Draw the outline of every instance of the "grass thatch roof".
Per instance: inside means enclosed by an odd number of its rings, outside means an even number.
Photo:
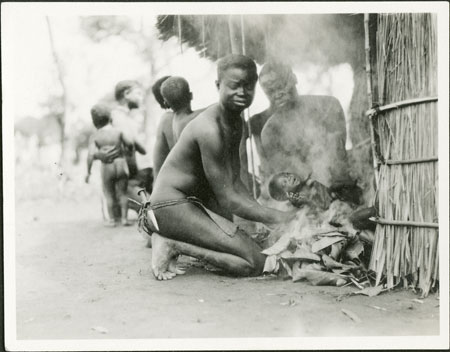
[[[319,62],[330,65],[345,62],[354,63],[359,60],[363,60],[364,51],[363,47],[364,31],[362,15],[338,14],[322,15],[190,15],[158,15],[156,26],[160,33],[159,38],[164,41],[176,36],[181,43],[194,48],[202,55],[214,60],[232,52],[242,53],[243,39],[245,40],[245,53],[259,63],[265,62],[269,57],[276,56],[304,62]],[[242,36],[242,23],[244,35]]]

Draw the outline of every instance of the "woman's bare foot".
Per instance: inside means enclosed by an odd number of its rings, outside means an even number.
[[[167,280],[171,279],[177,275],[184,274],[184,272],[177,264],[176,260],[179,253],[178,253],[174,247],[174,241],[163,237],[157,233],[153,233],[151,238],[152,244],[152,270],[154,275],[156,279],[161,280]]]

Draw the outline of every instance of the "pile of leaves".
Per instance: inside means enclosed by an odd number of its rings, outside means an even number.
[[[322,213],[318,213],[307,207],[301,208],[293,221],[274,230],[269,236],[276,239],[273,245],[261,252],[267,255],[264,272],[290,278],[295,282],[305,280],[314,285],[324,285],[343,286],[347,284],[353,284],[361,289],[369,287],[372,279],[367,268],[370,257],[371,248],[373,240],[373,232],[367,230],[357,231],[348,221],[348,215],[351,210],[346,203],[339,201],[334,201],[328,210]]]

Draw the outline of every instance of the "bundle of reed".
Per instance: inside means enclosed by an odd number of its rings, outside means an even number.
[[[411,99],[424,98],[425,102],[400,104],[400,108],[388,109],[372,117],[378,138],[378,151],[381,162],[378,177],[377,204],[379,215],[383,220],[377,226],[370,266],[377,274],[377,285],[385,277],[388,289],[400,285],[419,288],[423,296],[427,296],[430,290],[439,281],[438,230],[438,182],[437,99],[426,99],[437,95],[437,77],[436,18],[434,14],[418,13],[416,14],[379,14],[376,53],[379,100],[381,105],[396,103]]]

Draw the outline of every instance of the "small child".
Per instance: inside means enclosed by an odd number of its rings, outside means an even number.
[[[308,178],[304,180],[299,176],[293,173],[285,172],[274,175],[269,183],[269,193],[272,198],[280,201],[289,200],[294,206],[299,208],[306,205],[324,210],[328,209],[334,198],[334,194],[331,193],[328,188],[317,181]]]
[[[374,231],[376,225],[368,219],[376,215],[376,211],[374,207],[365,208],[367,207],[360,208],[361,203],[362,191],[355,183],[347,182],[337,183],[332,187],[328,188],[319,182],[308,178],[304,180],[299,176],[293,173],[286,172],[274,175],[270,181],[268,187],[270,196],[275,200],[284,201],[288,200],[293,206],[300,208],[304,206],[308,206],[316,211],[327,211],[335,200],[339,200],[348,204],[353,208],[359,208],[348,215],[348,221],[357,229],[363,230],[368,229]]]
[[[336,199],[352,204],[356,206],[361,205],[362,191],[357,185],[355,181],[337,182],[331,187],[327,187],[319,182],[311,179],[309,175],[305,181],[299,176],[293,173],[285,172],[274,175],[270,181],[268,186],[270,195],[273,199],[283,201],[289,199],[294,206],[299,207],[308,204],[327,210],[331,202]]]
[[[97,104],[92,107],[91,111],[92,121],[97,130],[91,138],[87,166],[87,170],[86,183],[89,183],[94,156],[95,148],[106,152],[114,148],[118,151],[117,157],[110,163],[102,162],[101,173],[103,190],[106,200],[108,213],[110,219],[106,226],[116,226],[116,222],[114,216],[114,209],[118,197],[120,208],[122,226],[130,226],[127,216],[128,210],[128,203],[127,192],[129,172],[125,156],[126,149],[133,149],[134,142],[125,136],[123,132],[112,126],[111,121],[110,108],[104,104]]]

